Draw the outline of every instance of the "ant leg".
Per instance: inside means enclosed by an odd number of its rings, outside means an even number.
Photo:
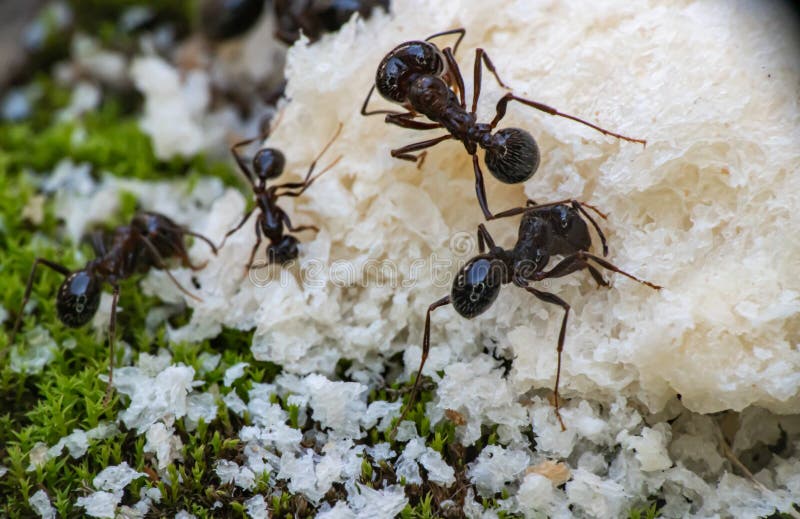
[[[633,280],[657,290],[660,290],[662,287],[656,284],[638,278],[620,269],[605,259],[584,251],[579,251],[578,254],[594,261],[606,269],[623,275]]]
[[[575,116],[560,112],[554,108],[544,104],[517,96],[512,93],[506,93],[498,102],[496,109],[496,115],[490,124],[491,128],[495,128],[501,119],[505,116],[507,104],[511,101],[516,101],[533,108],[542,111],[551,115],[563,117],[578,122],[594,129],[605,135],[635,143],[639,143],[646,147],[646,140],[632,138],[607,130]]]
[[[455,82],[459,92],[461,108],[466,108],[464,81],[458,65],[455,59],[453,51],[446,47],[443,52],[448,67],[448,71],[452,73]]]
[[[452,138],[452,134],[448,134],[436,138],[411,144],[391,151],[391,156],[397,158],[414,162],[419,161],[419,156],[411,154],[411,152],[423,150],[434,146],[444,141]]]
[[[494,76],[499,85],[505,89],[509,88],[499,77],[493,64],[486,53],[482,48],[477,48],[475,56],[473,85],[474,87],[472,107],[472,114],[476,113],[478,101],[481,93],[482,75],[482,63],[486,65],[486,66]],[[495,128],[493,124],[491,128]]]
[[[624,271],[602,258],[594,255],[585,251],[579,251],[566,257],[562,260],[549,271],[541,272],[534,275],[534,281],[540,281],[547,278],[554,278],[563,277],[570,274],[584,269],[588,269],[591,265],[586,261],[590,259],[596,262],[606,269],[623,275],[633,280],[646,285],[657,290],[661,288],[660,286],[638,278]]]
[[[219,249],[223,248],[228,237],[235,233],[244,225],[251,215],[255,209],[255,208],[249,210],[245,213],[243,217],[236,227],[228,231],[224,236],[223,240],[217,248]]]
[[[465,35],[466,30],[463,28],[458,28],[436,33],[430,36],[425,39],[426,42],[436,38],[453,34],[460,34],[456,41],[453,47],[453,54],[455,54],[461,42]]]
[[[399,114],[403,113],[393,110],[380,110],[366,111],[366,109],[372,94],[376,86],[373,84],[370,89],[367,96],[364,101],[361,108],[360,112],[362,116],[368,116],[382,114]]]
[[[488,202],[486,197],[485,186],[482,172],[479,165],[477,154],[473,154],[473,166],[475,177],[475,187],[479,205],[483,213],[486,220],[491,220],[495,218],[490,211],[488,207]]]
[[[580,202],[572,200],[572,207],[577,210],[588,219],[595,229],[601,241],[603,253],[604,257],[608,255],[608,247],[606,238],[602,230],[592,216],[583,208],[583,204]],[[606,219],[606,216],[595,208],[587,204],[587,207],[591,208],[601,216]]]
[[[201,303],[202,299],[191,293],[181,285],[168,268],[164,260],[156,248],[148,238],[141,236],[141,241],[145,246],[153,255],[154,263],[156,267],[164,271],[170,279],[183,294]]]
[[[197,238],[203,241],[210,247],[215,256],[218,252],[218,248],[210,241],[210,239],[203,235],[185,228],[182,228],[182,233]]]
[[[39,264],[41,264],[53,270],[66,277],[72,273],[64,266],[43,258],[37,257],[34,261],[31,271],[28,278],[21,306],[11,333],[9,337],[8,348],[13,344],[15,337],[21,326],[25,307],[29,301],[36,270]]]
[[[423,130],[440,128],[443,126],[438,123],[430,123],[414,120],[415,114],[408,112],[403,113],[386,115],[385,123],[392,124],[405,128]]]
[[[103,405],[106,406],[110,401],[113,390],[114,349],[115,343],[116,317],[116,311],[120,292],[120,288],[117,284],[113,285],[111,313],[108,332],[109,336],[109,376],[103,401]]]
[[[562,299],[554,294],[547,292],[540,291],[532,287],[523,285],[522,288],[541,300],[548,303],[557,305],[563,308],[565,312],[562,322],[557,345],[557,370],[554,390],[555,412],[563,432],[566,428],[560,413],[559,390],[561,364],[562,366],[562,354],[565,340],[566,326],[571,306]]]
[[[484,253],[488,244],[489,249],[495,249],[495,242],[482,222],[478,227],[478,231],[477,233],[479,252]]]
[[[96,257],[101,257],[106,255],[107,249],[105,238],[105,233],[102,231],[94,231],[89,234],[87,240],[93,248],[95,253]]]
[[[409,399],[395,425],[391,433],[392,436],[413,405],[415,399],[419,388],[422,375],[422,371],[426,362],[430,347],[430,318],[432,311],[442,306],[450,304],[450,296],[445,296],[430,305],[427,310],[424,330],[422,352],[420,365],[417,374]]]
[[[591,265],[587,265],[587,268],[595,281],[599,286],[604,287],[609,287],[610,283],[602,277],[602,274],[598,270],[598,269]]]
[[[289,231],[294,232],[301,232],[307,230],[312,230],[319,233],[319,228],[313,225],[304,225],[296,227],[293,226],[289,217],[287,213],[280,209],[280,217],[286,226]]]
[[[261,232],[260,223],[259,219],[256,219],[255,226],[256,238],[257,236],[256,242],[253,247],[247,264],[245,266],[245,275],[247,275],[248,271],[252,268],[256,253],[262,241],[262,237]]]
[[[240,170],[245,176],[251,186],[255,187],[254,177],[244,158],[239,154],[238,149],[243,146],[250,144],[260,139],[260,135],[259,137],[255,137],[241,141],[233,145],[229,148],[230,152],[233,156]]]

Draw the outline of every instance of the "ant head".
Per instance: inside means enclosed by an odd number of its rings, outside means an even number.
[[[493,175],[502,182],[510,184],[521,183],[531,178],[538,168],[540,161],[540,154],[538,146],[535,140],[527,131],[517,128],[507,128],[498,131],[492,135],[490,143],[486,149],[485,161],[487,166]]]
[[[57,295],[56,306],[59,319],[66,325],[70,327],[79,327],[87,323],[95,314],[99,306],[101,293],[101,285],[94,274],[86,270],[80,270],[70,274],[60,287]]]
[[[440,50],[433,44],[422,41],[412,41],[401,44],[384,57],[377,70],[375,82],[376,87],[381,96],[391,102],[405,103],[410,86],[410,81],[414,75],[426,75],[441,76],[445,70],[445,60]]]
[[[451,291],[451,301],[456,311],[465,318],[472,318],[486,311],[493,303],[497,297],[506,275],[506,267],[503,262],[489,255],[481,255],[470,260],[459,272],[453,284]]]
[[[253,158],[252,164],[253,170],[257,178],[263,182],[267,180],[276,178],[282,174],[285,164],[285,157],[279,150],[270,148],[265,148],[258,151]]]

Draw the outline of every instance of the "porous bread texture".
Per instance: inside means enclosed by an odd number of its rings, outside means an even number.
[[[611,261],[623,269],[665,287],[659,292],[610,273],[611,289],[597,288],[586,272],[536,285],[559,295],[571,305],[561,382],[563,396],[610,400],[624,394],[657,412],[679,393],[686,408],[703,413],[758,405],[779,413],[800,412],[800,319],[800,243],[790,237],[798,225],[800,114],[796,95],[800,77],[797,24],[780,6],[753,2],[648,2],[634,5],[545,1],[504,3],[474,1],[442,3],[397,1],[391,15],[377,14],[368,21],[356,20],[310,47],[300,42],[287,54],[288,99],[277,127],[265,144],[286,154],[288,180],[299,179],[342,121],[344,130],[319,165],[324,166],[341,154],[341,161],[301,198],[280,200],[295,224],[319,225],[319,234],[303,233],[298,266],[262,270],[243,281],[243,266],[255,239],[252,218],[198,276],[204,303],[195,304],[191,323],[172,336],[197,339],[217,334],[221,326],[256,329],[253,346],[256,358],[276,362],[292,373],[331,373],[339,358],[349,358],[372,373],[381,373],[384,357],[403,350],[407,375],[417,369],[426,306],[445,295],[460,264],[476,253],[474,233],[482,218],[476,199],[470,159],[460,143],[450,141],[430,149],[423,167],[389,157],[391,149],[439,135],[441,131],[415,131],[384,124],[381,116],[362,118],[358,112],[381,58],[397,44],[458,26],[468,29],[457,55],[471,100],[474,49],[483,47],[512,91],[627,135],[647,139],[647,147],[612,139],[574,122],[512,103],[500,127],[525,127],[537,138],[543,157],[538,173],[524,185],[503,185],[486,172],[489,204],[494,212],[523,204],[527,196],[540,202],[574,197],[595,204],[610,217],[600,222],[609,240]],[[506,286],[491,310],[468,321],[446,306],[432,314],[432,352],[425,375],[476,356],[486,345],[514,359],[510,379],[515,395],[554,384],[555,346],[563,311],[540,302],[521,290]],[[219,238],[240,219],[246,200],[232,190],[215,203],[203,232]],[[485,69],[478,117],[488,122],[503,91]],[[518,221],[509,219],[488,224],[497,244],[512,247]],[[390,268],[393,284],[380,279],[379,268]],[[372,107],[392,107],[373,96]]]

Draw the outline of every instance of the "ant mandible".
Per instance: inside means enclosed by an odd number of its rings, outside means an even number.
[[[73,271],[58,263],[39,257],[35,259],[29,276],[21,306],[8,343],[12,345],[21,325],[24,309],[29,300],[37,267],[41,264],[57,272],[66,278],[59,288],[56,298],[56,309],[59,320],[68,327],[75,328],[81,327],[91,320],[99,307],[103,282],[112,286],[112,301],[109,328],[109,376],[103,404],[108,404],[112,391],[117,301],[120,294],[120,282],[136,274],[143,274],[152,268],[163,269],[175,285],[187,296],[197,301],[201,299],[187,291],[168,270],[164,260],[177,256],[183,266],[196,270],[203,269],[205,265],[192,265],[183,241],[185,234],[205,241],[216,255],[217,249],[209,239],[178,224],[166,216],[153,212],[142,212],[135,215],[129,225],[118,227],[111,232],[97,231],[90,233],[89,240],[97,256],[81,269]]]
[[[317,175],[312,177],[316,164],[340,134],[342,127],[340,122],[333,136],[311,164],[303,182],[291,182],[267,186],[267,181],[279,177],[284,170],[285,160],[283,153],[273,148],[264,148],[258,151],[252,159],[252,171],[237,149],[265,137],[264,135],[235,144],[230,149],[240,169],[251,185],[255,196],[256,206],[246,212],[238,225],[226,233],[219,248],[223,247],[227,238],[239,230],[247,221],[255,209],[261,209],[255,222],[256,242],[253,247],[245,271],[252,267],[256,253],[262,241],[262,233],[271,242],[266,251],[268,263],[284,264],[298,257],[298,238],[285,232],[284,227],[292,232],[300,232],[306,230],[320,231],[315,225],[294,226],[286,212],[277,205],[278,199],[283,196],[292,197],[299,197],[319,178],[340,160],[340,155]]]
[[[557,295],[533,287],[529,284],[546,279],[563,277],[580,270],[587,270],[599,286],[609,286],[596,265],[658,290],[660,286],[640,279],[620,269],[605,259],[589,252],[592,242],[586,219],[590,222],[600,237],[604,257],[608,251],[605,235],[585,208],[591,209],[602,217],[607,217],[591,205],[574,200],[561,201],[539,205],[529,200],[526,207],[512,209],[498,214],[496,219],[522,214],[517,241],[513,248],[507,249],[497,246],[484,225],[479,224],[477,236],[480,254],[469,260],[459,272],[452,286],[451,293],[431,304],[427,310],[424,329],[421,361],[409,400],[397,423],[403,419],[414,402],[430,347],[430,315],[436,308],[451,304],[460,316],[471,319],[485,312],[495,301],[502,285],[513,283],[544,302],[561,307],[564,311],[557,346],[557,369],[554,389],[555,411],[562,428],[566,429],[560,414],[559,387],[562,354],[570,305]],[[562,260],[549,270],[545,270],[551,256],[562,255]]]
[[[560,112],[549,106],[508,92],[496,104],[496,115],[490,123],[478,123],[476,112],[481,91],[482,65],[487,67],[501,87],[509,89],[499,77],[487,53],[481,48],[476,48],[474,68],[474,88],[471,111],[466,110],[464,81],[454,56],[466,30],[459,28],[434,34],[422,41],[411,41],[400,44],[385,56],[378,67],[375,80],[361,108],[362,116],[386,114],[385,122],[409,129],[424,130],[442,128],[449,133],[439,137],[407,145],[390,151],[393,157],[416,162],[421,165],[427,149],[449,139],[461,141],[472,158],[476,192],[479,204],[486,220],[495,219],[488,206],[483,177],[477,155],[478,146],[485,150],[485,162],[493,176],[502,182],[512,184],[523,182],[531,177],[538,169],[540,158],[538,146],[530,133],[520,128],[505,128],[493,132],[506,113],[508,102],[515,101],[544,112],[576,121],[609,136],[646,145],[646,141],[632,138],[607,130],[575,116]],[[407,111],[382,110],[366,111],[372,93],[376,88],[382,97],[393,103],[402,105]],[[453,48],[440,49],[430,41],[435,38],[458,33],[458,38]],[[433,122],[416,121],[420,114]]]

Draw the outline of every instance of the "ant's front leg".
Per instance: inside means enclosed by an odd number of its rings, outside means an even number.
[[[367,116],[383,114],[397,115],[403,113],[393,110],[379,110],[367,111],[366,109],[369,102],[373,93],[375,88],[375,84],[373,84],[370,89],[362,105],[360,112],[362,116]]]
[[[562,354],[564,346],[567,321],[571,308],[569,304],[555,294],[538,290],[532,287],[525,285],[523,280],[515,283],[542,301],[559,306],[565,311],[562,321],[557,346],[557,367],[556,378],[554,388],[555,413],[563,432],[566,428],[560,413],[560,405],[559,390],[560,376],[562,361]]]
[[[53,270],[66,277],[70,275],[69,269],[59,264],[43,258],[37,257],[34,261],[27,282],[26,287],[20,308],[13,328],[9,337],[8,348],[13,344],[15,337],[21,326],[25,307],[29,301],[35,276],[36,270],[39,264],[43,265]],[[0,354],[4,353],[4,349]]]
[[[495,248],[495,243],[493,239],[484,225],[485,224],[479,224],[478,228],[477,237],[478,241],[479,253],[483,254],[486,249],[487,244],[490,250]]]
[[[111,311],[108,334],[109,334],[109,376],[103,401],[104,406],[109,404],[113,391],[114,350],[115,342],[116,318],[116,312],[120,291],[120,287],[115,284],[113,286]]]
[[[391,432],[390,436],[394,436],[397,428],[403,420],[413,405],[421,382],[422,372],[428,356],[430,348],[430,317],[432,312],[439,307],[447,305],[451,303],[450,296],[445,296],[430,305],[427,310],[425,324],[423,339],[422,352],[420,364],[409,399],[395,425]]]

